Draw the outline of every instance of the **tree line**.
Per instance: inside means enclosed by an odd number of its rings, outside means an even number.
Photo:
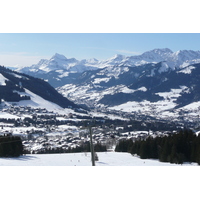
[[[17,157],[21,155],[23,155],[23,145],[20,137],[18,136],[0,136],[0,157]]]
[[[172,163],[181,164],[184,162],[194,162],[198,163],[199,166],[200,164],[200,134],[197,136],[193,131],[189,130],[182,130],[178,132],[178,133],[160,137],[156,137],[154,138],[150,136],[147,138],[143,140],[141,139],[134,142],[131,139],[127,140],[123,140],[118,143],[115,149],[115,151],[120,152],[128,152],[132,154],[136,154],[140,156],[141,159],[159,159],[159,161],[164,162],[168,162]]]

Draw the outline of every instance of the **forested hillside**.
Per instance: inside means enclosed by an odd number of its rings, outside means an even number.
[[[30,100],[31,98],[27,93],[26,95],[25,89],[26,89],[39,96],[46,100],[50,101],[60,106],[65,108],[70,106],[75,107],[79,107],[60,94],[47,82],[41,79],[37,78],[24,74],[13,71],[2,66],[0,66],[0,73],[2,81],[1,80],[0,89],[0,101],[5,100],[3,101],[14,102],[18,102],[22,100]]]
[[[162,137],[157,137],[155,138],[149,137],[145,140],[138,140],[134,142],[130,139],[131,140],[124,140],[120,141],[116,147],[115,151],[120,152],[128,152],[132,154],[136,154],[140,156],[140,158],[145,159],[149,158],[158,159],[162,162],[168,162],[172,163],[181,164],[184,162],[197,162],[200,166],[200,135],[197,136],[196,134],[189,130],[181,130],[179,133],[166,136]]]

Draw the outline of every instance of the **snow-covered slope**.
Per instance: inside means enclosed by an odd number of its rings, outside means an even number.
[[[37,154],[33,155],[33,154],[28,155],[19,157],[18,159],[14,158],[15,159],[9,158],[0,158],[0,165],[3,166],[92,166],[91,159],[91,154],[90,152],[86,152],[84,153],[80,153],[58,154]],[[97,154],[99,159],[100,160],[95,162],[96,167],[97,166],[179,166],[181,165],[159,162],[158,160],[148,159],[141,159],[132,155],[128,153],[108,152],[100,152],[98,153]],[[195,163],[186,163],[182,165],[185,166],[191,166],[198,165]]]
[[[9,79],[5,78],[1,73],[0,75],[0,85],[3,86],[1,85],[6,85],[5,81]]]
[[[17,102],[4,102],[3,105],[6,106],[10,106],[14,104],[16,106],[26,106],[34,108],[38,108],[47,109],[49,111],[59,112],[63,110],[64,109],[60,106],[50,101],[46,100],[38,95],[26,89],[25,88],[25,92],[18,92],[18,94],[22,96],[26,96],[30,97],[30,100],[24,100]]]
[[[25,74],[19,73],[16,72],[0,66],[0,104],[2,106],[1,104],[17,104],[22,105],[24,104],[37,107],[41,106],[52,107],[50,108],[57,107],[61,107],[65,108],[70,107],[79,107],[66,98],[65,98],[54,89],[53,87],[43,80],[29,76]]]

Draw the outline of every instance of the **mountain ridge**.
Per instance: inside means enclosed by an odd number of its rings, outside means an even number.
[[[196,116],[198,111],[198,105],[200,105],[199,87],[200,83],[199,71],[200,65],[200,51],[186,50],[182,50],[174,52],[168,48],[164,48],[162,49],[154,49],[137,56],[125,56],[118,54],[115,55],[111,58],[103,61],[99,61],[95,59],[90,60],[94,68],[88,68],[88,64],[86,59],[81,61],[82,65],[77,64],[65,70],[62,66],[58,69],[49,71],[48,73],[34,73],[35,76],[45,79],[61,93],[61,94],[77,104],[86,105],[91,108],[100,109],[118,110],[126,112],[143,112],[144,114],[158,116],[178,116],[182,109],[187,113],[189,107]],[[60,57],[66,60],[65,57],[56,54],[57,60]],[[195,102],[197,107],[192,106]],[[47,62],[55,61],[54,57],[52,60]],[[72,59],[71,61],[75,61],[77,59]],[[30,69],[28,73],[32,73]]]
[[[103,68],[115,65],[119,65],[136,66],[145,64],[150,63],[156,63],[164,61],[167,63],[170,68],[174,69],[175,67],[183,65],[186,62],[188,65],[192,63],[187,61],[192,61],[193,65],[195,62],[195,60],[200,60],[200,51],[186,50],[181,50],[174,52],[168,48],[159,49],[157,48],[143,53],[140,55],[129,56],[125,56],[121,54],[117,54],[110,58],[105,60],[100,61],[94,58],[88,59],[78,60],[74,58],[67,58],[63,55],[56,53],[48,60],[46,59],[42,59],[36,64],[26,67],[17,68],[16,71],[23,72],[37,72],[38,70],[42,73],[47,73],[51,71],[60,70],[64,70],[70,72],[77,72],[81,73],[85,71],[91,70],[95,70],[99,68]]]
[[[71,106],[72,107],[78,107],[78,106],[66,98],[64,97],[59,93],[48,83],[41,79],[32,77],[28,75],[22,73],[16,72],[7,68],[0,66],[0,103],[5,102],[11,102],[11,104],[17,102],[19,102],[23,100],[33,101],[33,95],[36,95],[47,101],[49,101],[58,105],[61,107],[66,108]]]
[[[93,71],[106,68],[108,73],[117,73],[117,70],[120,71],[120,67],[136,67],[151,63],[155,64],[161,62],[165,62],[165,67],[163,66],[160,72],[169,70],[174,70],[177,68],[183,68],[191,64],[200,63],[200,51],[184,50],[174,52],[168,48],[164,48],[162,49],[155,49],[142,53],[144,54],[133,56],[126,56],[119,54],[115,55],[109,59],[101,61],[94,58],[86,60],[87,59],[80,60],[80,61],[74,58],[67,58],[63,55],[56,53],[52,56],[49,60],[45,59],[40,60],[38,63],[28,67],[17,68],[16,71],[28,74],[29,75],[47,80],[52,86],[56,87],[60,87],[73,82],[80,74],[89,71]],[[152,75],[154,74],[152,69]]]

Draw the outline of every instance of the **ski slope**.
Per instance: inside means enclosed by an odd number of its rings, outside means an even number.
[[[28,154],[24,156],[22,156],[18,158],[0,158],[0,166],[90,166],[92,165],[91,158],[91,153],[89,152],[84,152],[86,153],[82,153],[50,154]],[[180,165],[160,162],[158,160],[150,159],[141,159],[128,153],[110,152],[99,152],[98,154],[97,152],[98,158],[99,160],[95,162],[96,167],[97,166],[182,166]],[[194,163],[185,163],[184,166],[195,166],[198,164]]]

